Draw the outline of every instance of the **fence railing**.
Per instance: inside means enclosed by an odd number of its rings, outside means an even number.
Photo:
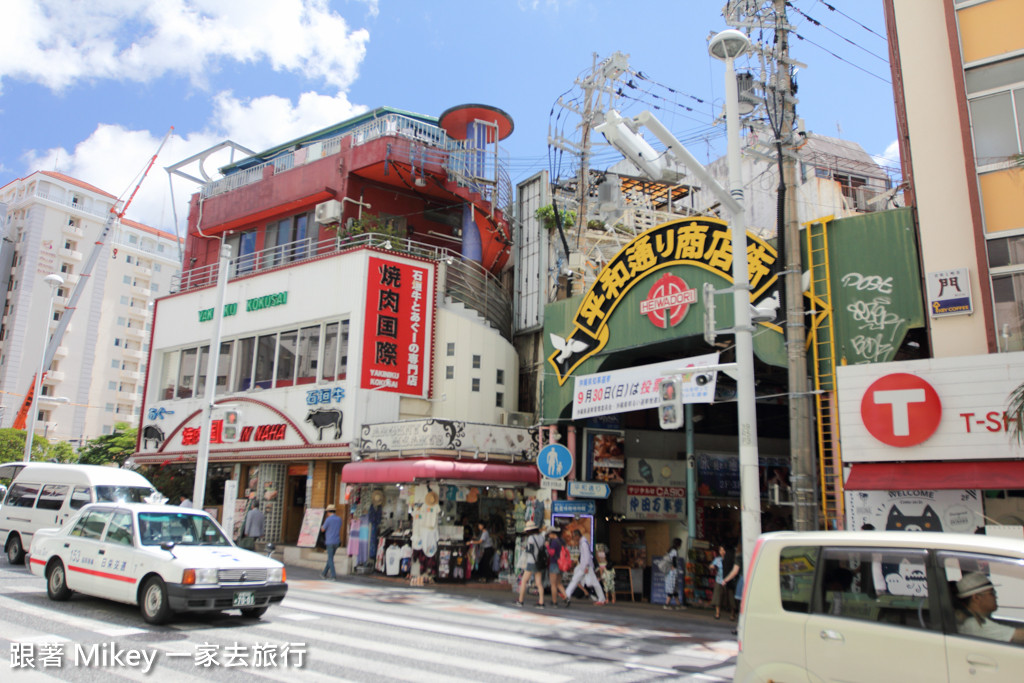
[[[234,257],[229,262],[229,280],[265,272],[280,267],[360,247],[376,247],[419,257],[436,262],[441,268],[442,276],[439,283],[444,296],[461,303],[478,313],[511,342],[512,320],[511,296],[500,280],[476,262],[463,260],[460,254],[451,250],[378,233],[365,233],[351,236],[341,236],[316,242],[309,238]],[[185,292],[216,285],[218,275],[219,263],[214,263],[203,267],[190,269],[172,278],[171,293]]]

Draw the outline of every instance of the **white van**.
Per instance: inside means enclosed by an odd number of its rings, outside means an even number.
[[[39,463],[7,463],[0,467],[0,478],[13,477],[0,510],[0,541],[11,565],[24,562],[25,549],[30,547],[32,537],[37,529],[62,526],[80,507],[93,502],[142,502],[156,491],[151,483],[139,473],[123,469],[98,466]]]
[[[745,683],[751,681],[1020,681],[1024,667],[1024,539],[925,532],[872,532],[765,533],[757,542],[744,589],[738,628],[739,648],[734,680]]]

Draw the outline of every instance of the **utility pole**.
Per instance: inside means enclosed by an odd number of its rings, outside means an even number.
[[[777,95],[781,104],[782,175],[786,190],[784,209],[784,281],[786,320],[785,330],[788,365],[791,475],[794,510],[794,530],[811,531],[817,529],[816,481],[812,429],[811,397],[807,365],[805,317],[803,299],[800,225],[797,210],[796,162],[793,150],[795,107],[788,46],[789,28],[785,0],[774,0],[778,52],[776,64]]]

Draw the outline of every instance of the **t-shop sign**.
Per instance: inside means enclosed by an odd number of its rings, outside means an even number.
[[[1024,352],[847,366],[837,368],[840,427],[844,462],[959,460],[1024,457],[1024,451],[1010,432],[1012,420],[1006,412],[1009,394],[1024,382]]]
[[[425,397],[429,390],[430,359],[429,354],[432,337],[434,286],[432,265],[405,262],[371,256],[368,260],[368,278],[366,296],[366,311],[361,384],[361,388]]]

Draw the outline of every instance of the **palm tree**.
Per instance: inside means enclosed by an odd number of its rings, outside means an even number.
[[[1007,412],[1008,418],[1008,431],[1018,444],[1024,443],[1024,384],[1022,384],[1012,391],[1008,398]]]

